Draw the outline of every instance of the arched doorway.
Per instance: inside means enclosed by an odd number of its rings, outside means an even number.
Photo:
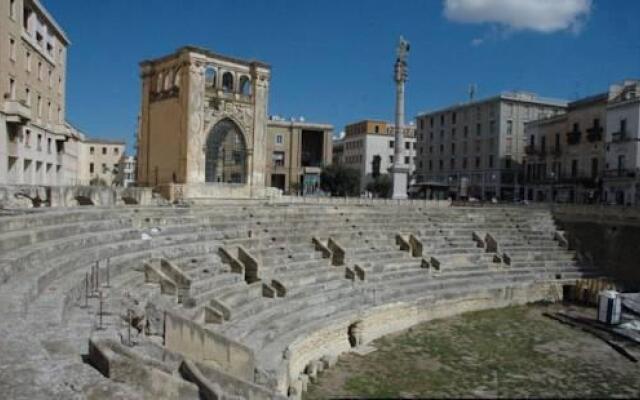
[[[238,126],[232,121],[228,119],[224,119],[217,123],[209,133],[206,144],[206,151],[205,182],[246,184],[246,146],[243,135]]]

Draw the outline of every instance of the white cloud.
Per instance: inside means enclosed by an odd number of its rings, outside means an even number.
[[[474,38],[473,40],[472,38],[471,45],[474,46],[479,46],[483,44],[484,43],[484,39],[482,38]]]
[[[585,18],[589,15],[592,5],[592,0],[444,0],[444,14],[449,20],[466,23],[494,23],[512,30],[530,30],[545,33],[568,30],[577,33],[583,25]]]

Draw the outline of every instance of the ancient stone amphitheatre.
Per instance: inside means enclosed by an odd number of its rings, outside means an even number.
[[[80,207],[0,216],[0,274],[1,280],[0,375],[6,399],[136,398],[191,399],[245,399],[300,398],[310,382],[325,369],[332,367],[340,354],[361,347],[382,336],[428,320],[471,311],[562,298],[562,287],[595,272],[580,267],[548,210],[510,207],[455,208],[444,202],[325,202],[316,204],[277,200],[269,202],[249,201],[190,207],[158,206]]]

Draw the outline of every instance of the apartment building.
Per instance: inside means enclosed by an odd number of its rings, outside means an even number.
[[[527,138],[526,157],[524,161],[526,196],[527,200],[580,203],[601,203],[625,205],[640,205],[640,183],[637,178],[640,170],[640,80],[627,80],[611,85],[608,91],[569,103],[565,114],[529,122],[525,129]]]
[[[523,166],[525,173],[525,198],[531,201],[548,201],[588,203],[599,202],[602,195],[601,171],[605,163],[605,145],[604,134],[607,116],[606,110],[608,93],[602,93],[569,103],[564,114],[529,122],[525,126],[525,135],[527,139],[526,154]]]
[[[79,164],[79,183],[85,185],[102,185],[111,186],[117,183],[122,159],[125,155],[125,142],[96,139],[86,139],[81,145]]]
[[[603,173],[603,200],[608,203],[631,205],[640,205],[640,80],[629,80],[610,86],[607,105],[605,169]]]
[[[420,184],[449,185],[449,195],[453,198],[466,198],[512,200],[524,197],[521,166],[525,147],[524,124],[529,121],[565,112],[567,101],[539,97],[535,94],[526,92],[506,92],[499,95],[422,113],[417,116],[417,154],[416,179]]]
[[[374,170],[376,170],[381,174],[387,174],[392,166],[394,161],[395,125],[382,120],[363,120],[345,126],[345,137],[334,144],[334,162],[339,162],[360,172],[360,190],[364,191],[368,183],[373,180]],[[410,168],[410,181],[412,181],[415,168],[416,147],[415,126],[412,124],[404,127],[404,144],[403,163]]]
[[[68,39],[65,33],[38,0],[5,0],[0,7],[0,90],[2,94],[0,101],[0,184],[44,184],[48,185],[73,184],[76,178],[78,145],[83,136],[65,121],[65,89]]]
[[[265,185],[278,188],[288,193],[299,192],[305,194],[310,194],[320,190],[320,178],[322,167],[332,163],[332,141],[333,125],[306,122],[299,120],[284,120],[277,117],[271,117],[267,122],[267,154],[271,154],[265,167]]]

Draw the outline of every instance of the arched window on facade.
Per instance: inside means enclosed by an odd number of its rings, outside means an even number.
[[[180,86],[180,75],[181,71],[180,68],[179,68],[174,71],[174,86],[177,88],[181,87]]]
[[[228,119],[223,119],[215,125],[209,134],[206,142],[205,167],[205,181],[208,183],[229,183],[242,184],[246,183],[247,168],[246,163],[246,146],[243,135],[238,126],[232,121]]]
[[[245,96],[250,96],[251,94],[251,84],[250,80],[247,76],[243,75],[240,79],[239,84],[239,88],[240,94],[244,95]]]
[[[162,72],[161,72],[157,74],[156,83],[156,92],[161,92],[162,90],[163,80],[163,76]]]
[[[217,74],[215,68],[211,67],[207,67],[205,71],[205,82],[207,87],[216,87],[216,80]]]
[[[234,80],[233,76],[231,72],[225,72],[222,76],[223,80],[222,81],[222,88],[224,91],[228,93],[233,91],[234,81]]]
[[[164,85],[164,90],[170,90],[172,86],[173,81],[172,80],[172,75],[171,71],[168,71],[164,77],[164,82],[163,87]]]

